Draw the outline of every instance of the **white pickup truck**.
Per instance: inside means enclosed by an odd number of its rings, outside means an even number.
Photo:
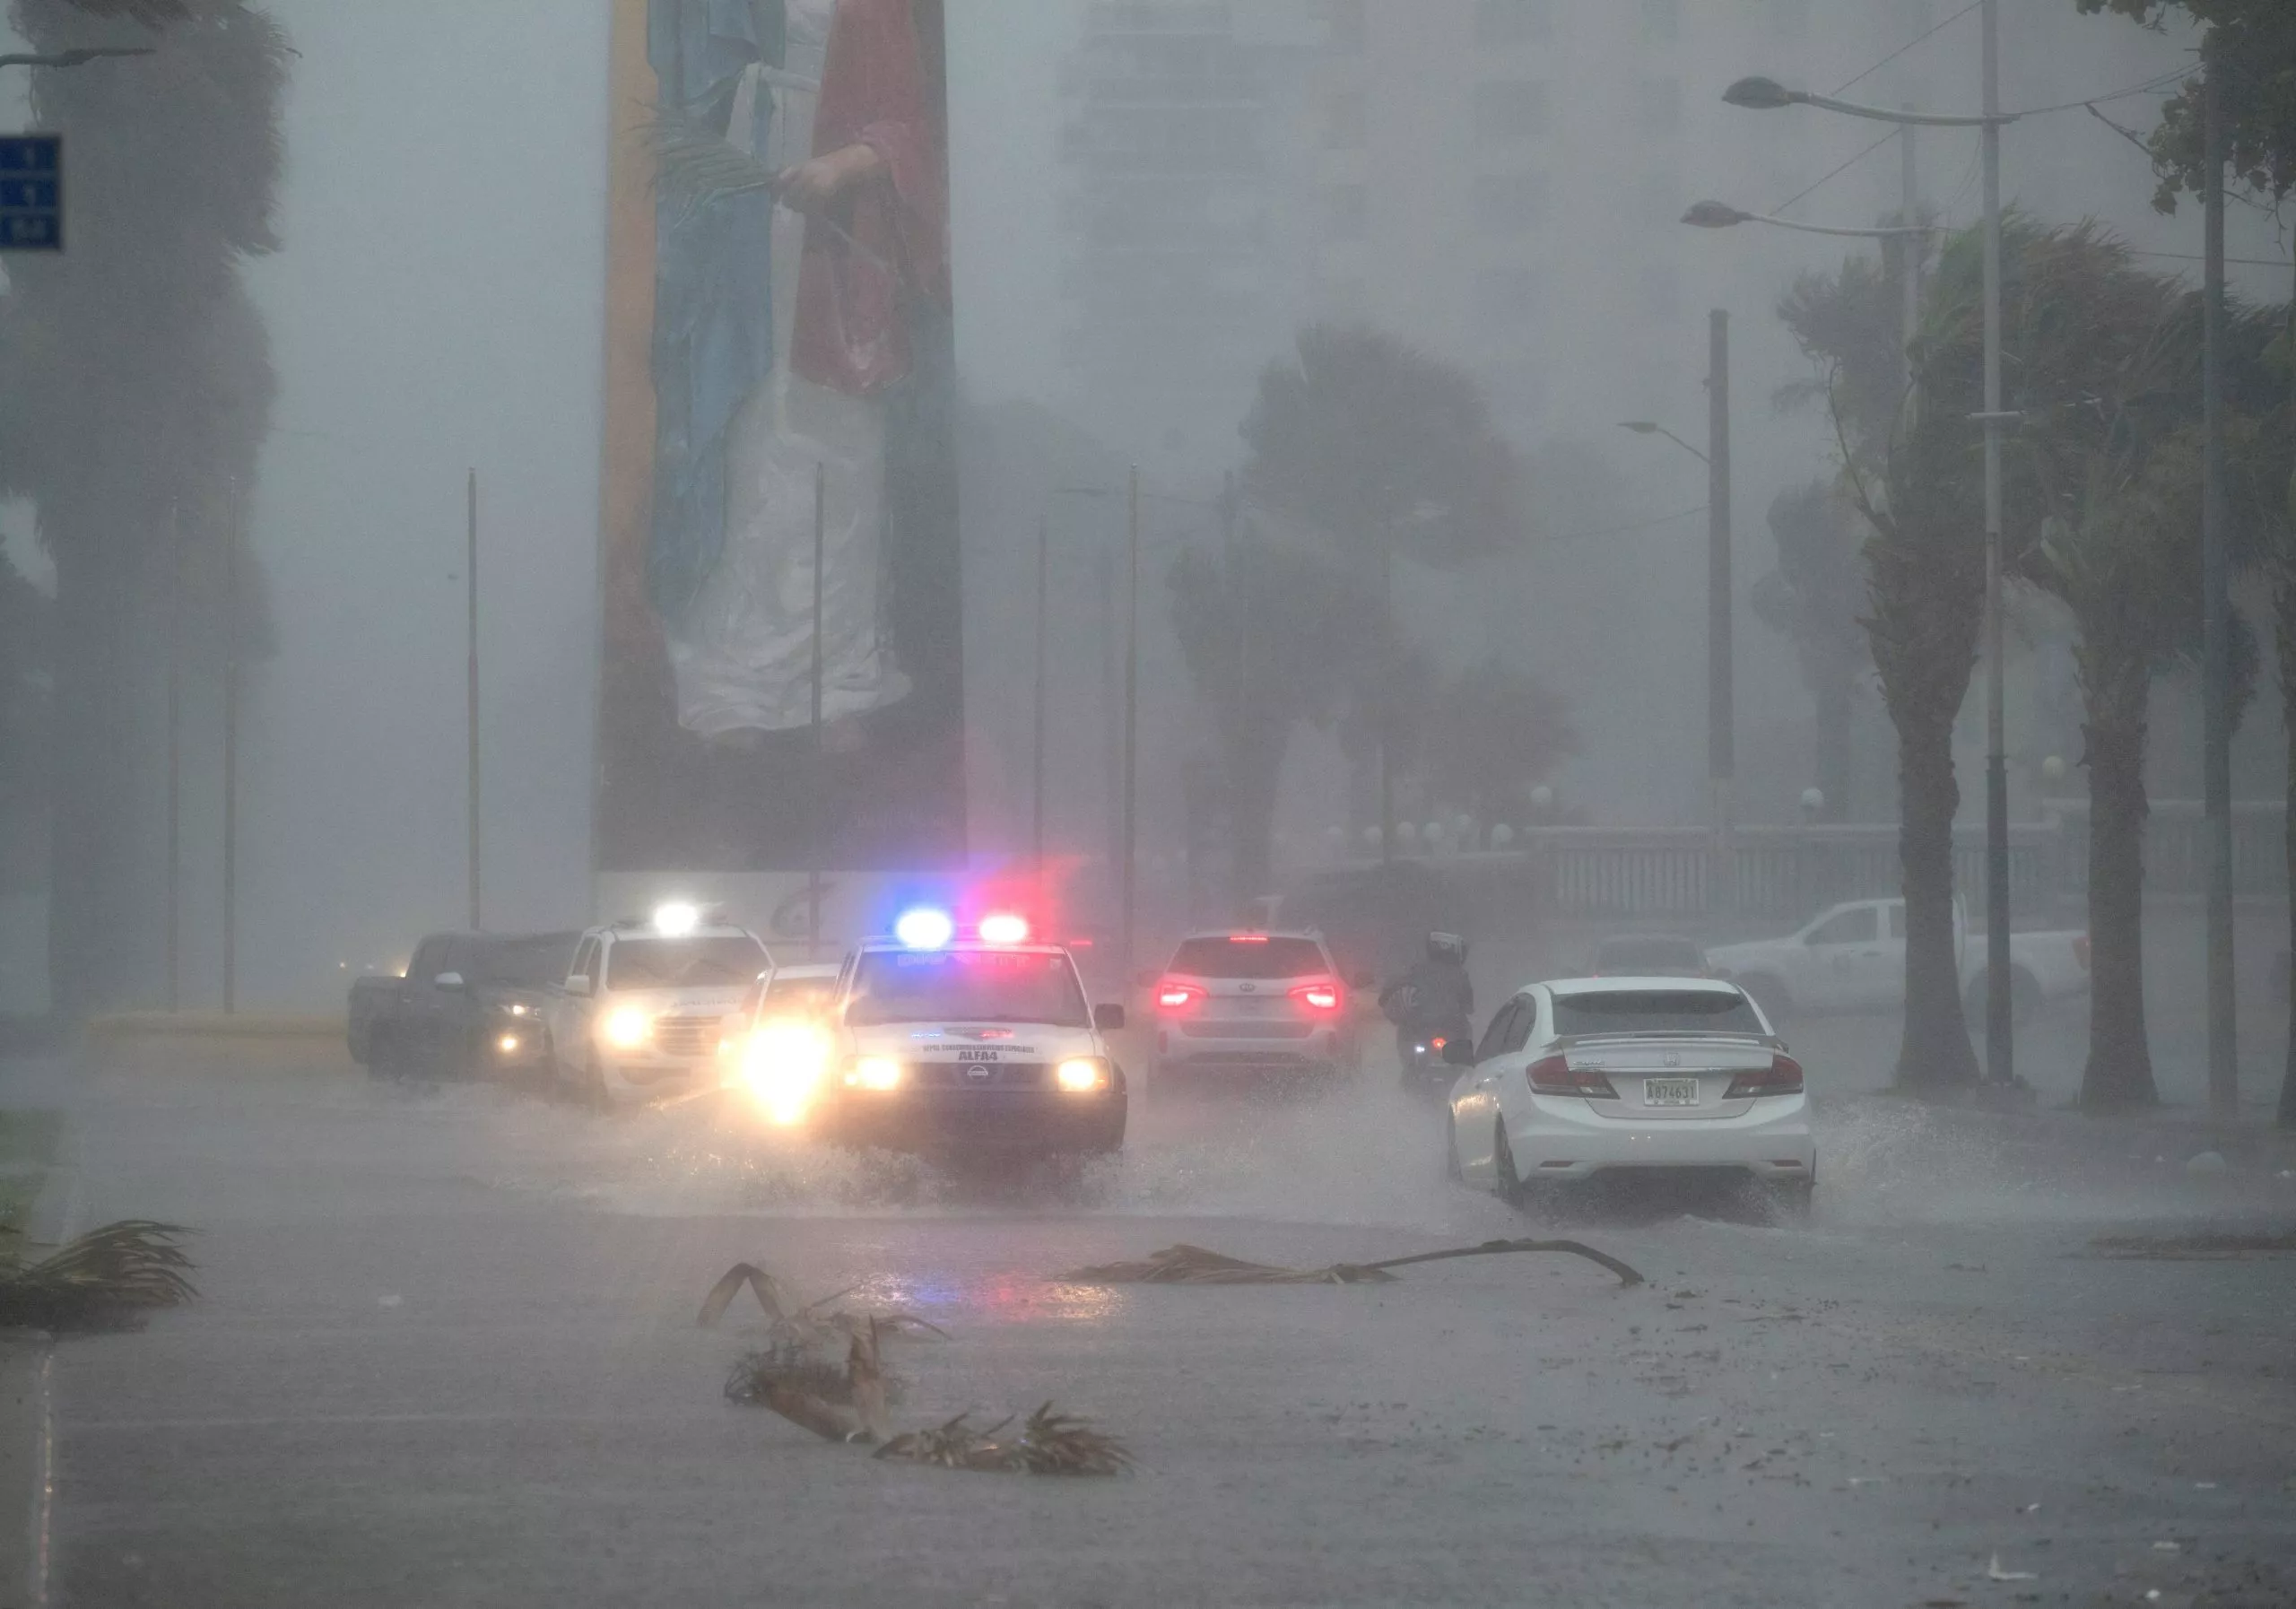
[[[1782,1011],[1814,1013],[1892,1010],[1902,1008],[1906,952],[1904,900],[1888,898],[1832,905],[1788,936],[1714,947],[1707,954],[1715,973],[1740,984],[1773,1016]],[[2064,930],[2012,935],[2013,1015],[2022,1021],[2047,1001],[2086,993],[2090,986],[2090,949],[2087,933]],[[1963,906],[1955,900],[1954,942],[1964,1002],[1975,1019],[1983,1015],[1989,942],[1985,935],[1970,934]]]

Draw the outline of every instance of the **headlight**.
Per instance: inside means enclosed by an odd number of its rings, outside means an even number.
[[[653,1024],[651,1014],[634,1005],[623,1005],[611,1009],[603,1021],[602,1031],[606,1041],[614,1048],[625,1049],[638,1048],[650,1039]]]
[[[901,1083],[902,1072],[900,1063],[890,1058],[879,1057],[862,1057],[845,1076],[847,1085],[873,1090],[891,1090]]]
[[[1106,1064],[1099,1057],[1078,1057],[1063,1061],[1056,1067],[1056,1083],[1060,1090],[1069,1092],[1089,1092],[1109,1087],[1109,1076]]]
[[[497,1041],[498,1052],[506,1055],[515,1054],[519,1048],[522,1042],[518,1035],[512,1033],[506,1033],[500,1036]]]
[[[798,1123],[815,1099],[825,1074],[831,1048],[828,1034],[817,1026],[804,1022],[783,1020],[763,1023],[749,1035],[742,1057],[744,1080],[773,1121],[785,1126]]]
[[[509,1014],[515,1017],[522,1017],[527,1015],[530,1008],[525,1002],[516,1002],[508,1005],[507,1010]]]

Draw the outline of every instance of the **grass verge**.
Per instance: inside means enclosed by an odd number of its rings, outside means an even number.
[[[0,1109],[0,1228],[22,1234],[38,1200],[62,1134],[61,1113],[46,1109]]]

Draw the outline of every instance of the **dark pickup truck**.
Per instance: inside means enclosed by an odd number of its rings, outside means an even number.
[[[568,932],[535,934],[438,933],[422,938],[402,978],[361,978],[352,983],[348,1004],[347,1035],[352,1057],[382,1076],[471,1077],[517,1074],[538,1065],[544,1049],[543,1001],[550,987],[564,983],[579,935]]]

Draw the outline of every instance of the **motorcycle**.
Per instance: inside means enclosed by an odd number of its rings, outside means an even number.
[[[1439,1103],[1448,1095],[1462,1067],[1447,1056],[1447,1049],[1465,1033],[1463,1029],[1458,1035],[1416,1033],[1398,1034],[1402,1088],[1408,1096],[1431,1103]]]

